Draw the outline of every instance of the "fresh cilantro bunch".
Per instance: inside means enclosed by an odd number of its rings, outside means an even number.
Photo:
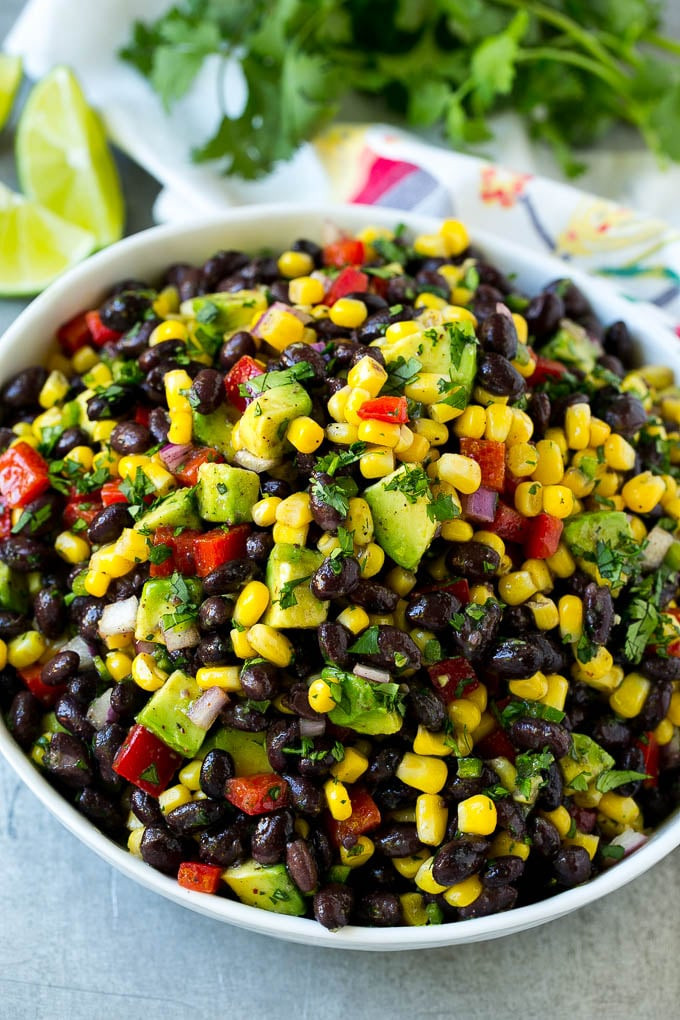
[[[240,116],[227,117],[225,97],[221,96],[223,117],[215,135],[193,153],[196,160],[223,159],[225,171],[247,178],[256,178],[290,156],[334,117],[344,96],[353,91],[376,94],[414,126],[440,127],[447,140],[457,148],[489,139],[488,115],[511,108],[525,119],[532,136],[551,144],[568,175],[584,169],[571,150],[593,142],[617,122],[632,124],[656,154],[680,160],[680,133],[675,129],[680,112],[680,43],[658,34],[662,3],[654,0],[340,0],[184,0],[151,23],[137,22],[122,57],[147,77],[167,108],[187,92],[207,57],[239,58],[249,94]]]

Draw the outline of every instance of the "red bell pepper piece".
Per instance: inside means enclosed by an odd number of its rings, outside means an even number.
[[[33,695],[46,707],[52,707],[60,696],[66,691],[66,684],[53,686],[43,684],[41,676],[43,667],[39,664],[35,664],[17,671],[24,684]]]
[[[372,419],[384,422],[400,424],[405,424],[408,420],[408,406],[406,397],[385,396],[365,401],[358,409],[358,416],[363,420]]]
[[[179,866],[178,877],[178,883],[181,887],[203,893],[212,894],[216,893],[220,887],[222,868],[216,865],[204,864],[196,862],[184,862]]]
[[[444,591],[454,595],[460,601],[462,605],[467,605],[470,601],[470,590],[468,581],[464,578],[460,578],[444,585],[438,586],[437,590]]]
[[[106,344],[117,340],[123,335],[121,332],[111,329],[103,324],[98,309],[85,313],[85,320],[93,343],[98,347],[102,347]]]
[[[141,725],[135,723],[130,730],[125,740],[119,749],[113,761],[113,770],[123,778],[153,796],[157,796],[166,789],[174,774],[184,761],[183,757],[165,744],[154,734]]]
[[[465,437],[460,439],[460,451],[462,455],[469,457],[476,461],[481,469],[482,478],[481,485],[486,488],[499,492],[503,491],[505,479],[505,444],[494,440],[474,439]]]
[[[246,555],[246,542],[251,529],[248,524],[234,526],[227,531],[220,529],[213,530],[199,536],[195,539],[193,549],[196,574],[202,578],[223,564],[236,559],[243,559]]]
[[[57,332],[57,339],[64,353],[71,356],[79,349],[91,342],[92,338],[88,325],[86,317],[87,313],[81,313],[61,325]]]
[[[364,293],[368,290],[369,280],[367,275],[351,266],[346,266],[339,274],[333,282],[326,296],[324,303],[328,306],[333,305],[337,300],[346,295],[351,293],[358,292]]]
[[[556,380],[561,378],[567,371],[567,367],[560,362],[538,355],[533,373],[529,378],[529,382],[532,387],[548,380]]]
[[[88,527],[103,508],[103,503],[96,499],[79,496],[80,497],[70,499],[64,510],[63,517],[64,523],[70,530],[78,520],[83,520]]]
[[[323,248],[323,265],[339,267],[352,266],[363,264],[365,257],[365,246],[361,241],[349,238],[345,238],[329,244]]]
[[[647,774],[650,778],[644,781],[645,788],[652,788],[658,786],[658,781],[660,769],[660,757],[658,741],[653,731],[646,731],[643,736],[635,742],[642,752],[644,764],[642,771]]]
[[[134,419],[136,423],[147,427],[149,423],[150,413],[150,409],[147,407],[142,405],[138,405],[135,410],[135,414]]]
[[[7,506],[11,508],[22,507],[31,502],[49,487],[48,464],[40,454],[25,442],[21,442],[7,449],[0,457],[0,492]]]
[[[463,657],[454,657],[440,662],[428,667],[428,671],[433,688],[442,700],[447,704],[454,700],[464,697],[465,693],[479,687],[479,682],[475,671],[469,662]]]
[[[226,783],[225,797],[231,803],[246,814],[251,815],[257,815],[278,810],[288,805],[289,799],[289,791],[287,782],[276,773],[265,773],[229,779]]]
[[[529,531],[524,543],[525,554],[529,558],[545,559],[553,555],[557,550],[563,529],[563,521],[549,514],[541,513],[537,517],[529,519]]]
[[[151,536],[151,540],[154,547],[165,546],[169,553],[162,562],[150,562],[150,577],[170,577],[177,569],[175,558],[175,541],[174,528],[167,526],[163,526],[156,529]]]
[[[120,488],[120,481],[118,481],[107,482],[102,486],[101,493],[101,501],[104,507],[107,507],[117,503],[126,503],[130,502]]]
[[[12,525],[11,520],[11,512],[8,506],[4,502],[0,502],[0,539],[4,540],[10,537]]]
[[[244,411],[249,400],[240,393],[239,387],[249,379],[265,373],[263,367],[251,357],[246,355],[240,358],[225,376],[225,389],[228,400],[240,411]]]
[[[328,836],[335,846],[339,847],[347,837],[357,837],[377,828],[381,822],[381,812],[369,793],[362,789],[350,789],[349,794],[352,807],[352,815],[344,821],[337,821],[329,815],[327,819]]]
[[[513,764],[518,752],[514,747],[510,739],[502,728],[498,727],[486,736],[475,745],[475,753],[477,753],[486,760],[498,757],[507,757]]]
[[[175,476],[183,485],[190,486],[196,485],[198,481],[198,472],[201,465],[205,463],[220,463],[224,461],[223,455],[218,451],[210,447],[200,447],[190,453],[186,460],[182,462],[178,470],[174,472]]]
[[[526,518],[514,509],[503,502],[499,502],[493,522],[487,526],[488,530],[496,534],[505,541],[523,543],[527,536],[530,524],[530,519]]]

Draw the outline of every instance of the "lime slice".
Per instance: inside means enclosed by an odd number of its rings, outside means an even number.
[[[36,85],[30,94],[18,123],[16,149],[19,178],[24,193],[61,217],[95,235],[97,247],[102,247],[120,238],[123,229],[124,207],[117,171],[100,120],[86,102],[76,78],[68,68],[58,66]]]
[[[29,200],[0,184],[0,296],[23,296],[37,293],[46,287],[54,278],[89,254],[95,246],[95,235],[64,220],[38,204]]]
[[[22,76],[22,61],[20,57],[0,54],[0,130],[4,127],[9,118],[13,104]]]

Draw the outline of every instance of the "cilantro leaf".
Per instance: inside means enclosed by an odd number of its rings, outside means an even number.
[[[606,793],[630,782],[642,781],[651,777],[647,774],[629,770],[608,770],[603,772],[597,777],[595,785],[597,790],[602,793]]]
[[[302,584],[308,582],[312,574],[285,582],[281,587],[278,600],[276,600],[282,610],[290,608],[297,605],[297,599],[295,593],[295,589]]]
[[[379,628],[376,624],[365,629],[357,639],[348,649],[349,652],[357,654],[377,654],[379,651],[378,637],[379,639]]]

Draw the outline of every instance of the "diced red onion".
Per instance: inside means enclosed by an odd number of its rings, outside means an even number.
[[[166,468],[170,473],[175,474],[186,460],[190,453],[196,448],[191,444],[185,444],[179,445],[170,443],[163,446],[159,452],[161,460]]]
[[[142,640],[137,640],[135,643],[135,652],[138,654],[146,653],[147,654],[153,654],[156,650],[158,646],[156,643]]]
[[[460,498],[464,516],[469,522],[478,523],[490,523],[494,521],[498,500],[498,493],[480,485],[478,490],[471,494],[461,494]]]
[[[200,635],[197,627],[193,624],[186,626],[182,624],[165,628],[161,622],[161,629],[166,647],[169,652],[179,651],[185,648],[194,647],[200,643]]]
[[[98,632],[101,638],[105,638],[135,631],[137,614],[139,603],[137,596],[131,596],[120,602],[111,603],[105,606],[98,625]]]
[[[74,651],[80,656],[80,669],[86,669],[93,665],[94,660],[93,653],[89,645],[82,636],[76,635],[60,648],[59,651]]]
[[[262,335],[262,328],[267,319],[273,311],[283,311],[292,314],[304,324],[306,324],[312,320],[312,316],[308,313],[282,302],[277,301],[272,304],[257,320],[255,324],[250,330],[252,335],[261,339],[265,339]]]
[[[496,302],[496,313],[503,315],[512,320],[512,313],[509,308],[505,304],[501,302]]]
[[[109,688],[101,695],[92,701],[88,709],[86,716],[87,720],[92,724],[97,731],[101,730],[109,722],[111,695],[114,688]]]
[[[299,724],[300,735],[304,737],[316,737],[324,734],[326,727],[326,718],[314,720],[301,717]]]
[[[194,701],[186,713],[187,717],[199,728],[206,731],[212,726],[221,711],[229,701],[229,696],[224,690],[218,687],[212,687],[204,692],[201,696]]]
[[[278,458],[264,458],[258,457],[245,450],[239,450],[234,455],[234,461],[242,467],[257,473],[262,473],[269,470],[280,462]]]
[[[360,663],[354,667],[353,672],[357,675],[377,683],[387,683],[392,682],[392,676],[388,671],[384,670]]]
[[[621,846],[624,850],[624,858],[629,856],[644,845],[648,841],[648,837],[644,834],[627,827],[623,832],[615,836],[609,845],[612,846]],[[604,858],[609,863],[616,863],[613,858]]]

